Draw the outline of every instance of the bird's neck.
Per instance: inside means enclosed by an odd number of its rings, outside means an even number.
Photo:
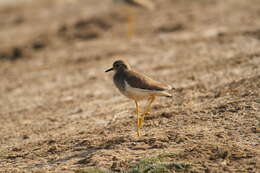
[[[124,73],[129,70],[126,68],[120,68],[115,72],[118,73]]]

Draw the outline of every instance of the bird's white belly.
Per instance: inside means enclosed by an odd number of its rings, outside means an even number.
[[[138,100],[146,99],[152,96],[155,96],[164,95],[163,92],[164,91],[155,91],[142,89],[138,88],[134,88],[129,85],[126,82],[125,89],[122,93],[123,94],[129,98],[133,99]]]

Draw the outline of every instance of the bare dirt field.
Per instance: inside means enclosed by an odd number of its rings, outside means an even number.
[[[0,5],[0,172],[35,172],[39,173],[52,172],[72,173],[77,172],[89,172],[81,168],[96,167],[118,172],[127,170],[144,158],[155,157],[167,153],[167,162],[186,163],[193,166],[169,170],[173,172],[205,172],[209,173],[226,172],[257,173],[260,169],[259,164],[260,79],[260,0],[154,0],[157,10],[151,11],[138,8],[133,9],[134,17],[134,35],[131,39],[127,35],[127,8],[108,0],[38,0],[14,4]],[[126,98],[119,93],[111,81],[112,73],[103,73],[117,59],[127,60],[137,71],[143,72],[155,79],[166,82],[177,88],[172,92],[173,98],[157,98],[151,112],[145,119],[141,138],[136,135],[135,105],[133,101]]]

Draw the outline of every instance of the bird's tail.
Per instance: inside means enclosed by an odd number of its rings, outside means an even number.
[[[172,85],[170,90],[176,90],[175,86],[174,88]]]
[[[171,95],[169,95],[165,97],[169,98],[173,98],[173,96]]]
[[[168,93],[170,92],[165,91],[160,93],[163,94],[161,95],[169,98],[172,98],[172,94]]]
[[[174,96],[168,92],[167,93],[166,91],[164,96],[169,97],[167,98],[172,98]],[[168,91],[176,90],[176,88],[172,86],[171,85]]]

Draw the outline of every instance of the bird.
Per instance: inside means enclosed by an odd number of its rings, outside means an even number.
[[[145,115],[149,115],[150,113],[151,108],[152,104],[154,101],[156,96],[163,96],[172,98],[172,94],[168,91],[175,89],[171,86],[152,79],[149,77],[132,69],[128,63],[122,60],[118,60],[113,63],[113,67],[108,69],[104,72],[107,72],[114,71],[113,80],[114,84],[123,95],[133,100],[134,100],[136,109],[137,125],[137,135],[140,136],[140,129],[142,125],[144,118]],[[140,114],[139,101],[141,101],[142,100],[148,100],[147,104],[144,108],[144,110],[142,114]]]
[[[155,7],[154,3],[150,0],[113,0],[116,2],[120,2],[125,3],[129,5],[134,6],[145,8],[151,10],[153,10]]]
[[[139,7],[143,9],[150,10],[154,10],[155,8],[155,4],[150,0],[114,0],[114,2],[118,2],[126,4],[129,7]],[[130,39],[133,35],[134,31],[133,32],[134,28],[133,30],[134,13],[132,9],[130,8],[129,8],[126,10],[128,14],[127,17],[127,24],[128,36]]]

